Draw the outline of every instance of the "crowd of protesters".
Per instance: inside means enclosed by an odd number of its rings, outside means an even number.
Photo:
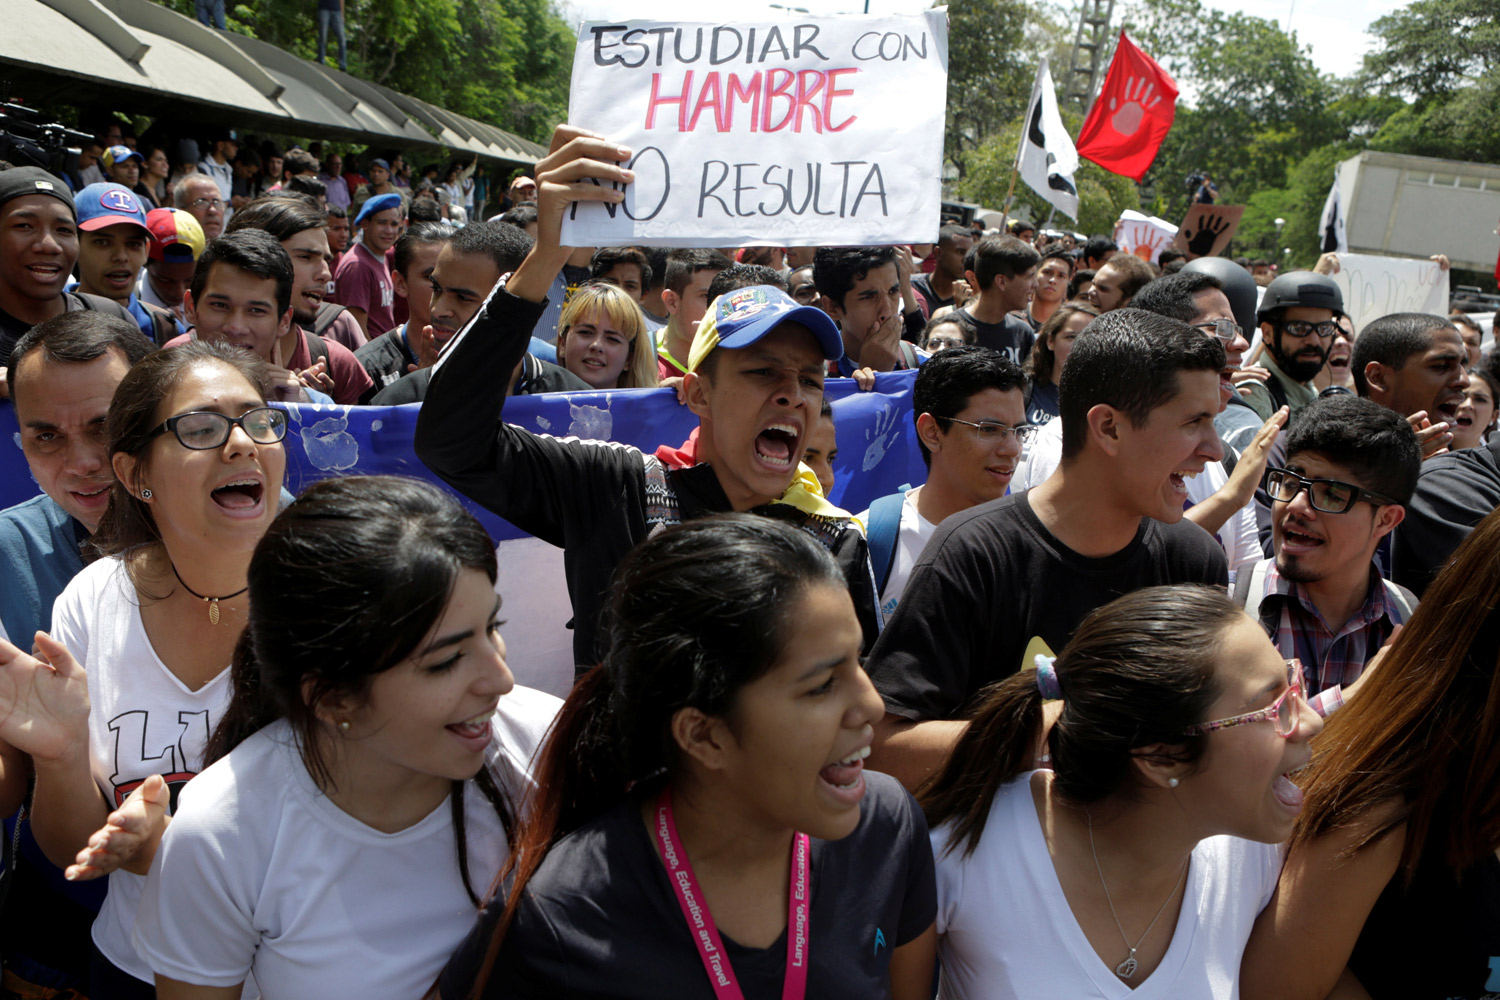
[[[1312,270],[1276,274],[1262,261],[1124,254],[1106,237],[936,220],[932,244],[889,247],[564,247],[559,232],[572,202],[619,200],[630,152],[601,136],[560,125],[546,157],[491,198],[475,159],[413,171],[402,157],[241,143],[227,130],[159,147],[105,133],[70,176],[0,163],[0,359],[38,496],[0,513],[0,812],[6,815],[0,997],[775,997],[1127,997],[1480,997],[1500,990],[1500,513],[1500,357],[1474,317],[1397,313],[1352,328],[1329,254]],[[285,442],[291,404],[416,404],[415,453],[453,491],[563,551],[575,678],[565,699],[517,685],[507,662],[495,543],[450,492],[416,480],[347,475],[287,493]],[[831,503],[838,432],[825,381],[911,370],[912,428],[928,477],[855,513]],[[656,451],[536,433],[505,421],[510,395],[646,388],[673,391],[698,426]]]

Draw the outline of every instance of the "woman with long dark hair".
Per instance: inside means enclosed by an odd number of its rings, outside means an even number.
[[[892,778],[862,770],[883,705],[859,663],[861,632],[843,575],[827,551],[806,533],[762,516],[732,515],[690,521],[649,538],[620,565],[613,588],[609,654],[569,695],[537,770],[537,796],[515,839],[506,880],[441,980],[442,997],[618,998],[928,997],[932,982],[933,863],[919,808]]]
[[[1483,997],[1500,990],[1500,773],[1500,511],[1481,521],[1423,595],[1421,604],[1355,699],[1328,720],[1303,783],[1305,797],[1276,896],[1259,921],[1244,960],[1243,996],[1287,1000],[1334,996],[1412,999]]]
[[[1084,301],[1068,301],[1060,305],[1039,331],[1026,367],[1030,383],[1026,396],[1028,421],[1036,425],[1044,425],[1059,414],[1059,389],[1061,376],[1074,340],[1100,313],[1096,307]]]
[[[229,663],[247,614],[246,573],[254,546],[275,516],[285,465],[286,413],[266,406],[270,376],[263,362],[237,348],[198,342],[150,354],[132,367],[115,390],[105,425],[116,483],[93,543],[103,556],[74,578],[55,604],[52,635],[37,634],[42,661],[0,641],[0,662],[14,703],[0,715],[0,737],[31,755],[37,779],[30,820],[37,842],[54,865],[70,865],[136,787],[160,774],[174,793],[201,768],[204,747],[230,700]],[[90,998],[152,997],[152,972],[137,953],[131,935],[145,874],[122,869],[110,875],[108,896],[93,926]]]
[[[156,973],[159,996],[199,1000],[236,995],[249,977],[267,997],[416,998],[427,988],[473,924],[475,908],[499,870],[521,801],[530,788],[529,763],[560,702],[547,694],[514,687],[499,634],[495,547],[483,528],[457,501],[430,484],[390,477],[351,477],[315,483],[270,526],[249,564],[250,616],[234,657],[234,697],[209,744],[206,769],[187,787],[155,858],[140,906],[135,940]]]
[[[1242,954],[1254,920],[1273,892],[1281,862],[1277,844],[1289,837],[1302,797],[1287,775],[1304,765],[1320,719],[1305,703],[1297,661],[1284,661],[1261,629],[1216,588],[1172,585],[1135,591],[1091,613],[1059,656],[995,685],[983,700],[952,756],[922,794],[937,858],[940,950],[945,998],[1158,997],[1233,998]],[[1043,739],[1043,702],[1061,698],[1061,711]],[[1036,769],[1038,746],[1053,768]]]

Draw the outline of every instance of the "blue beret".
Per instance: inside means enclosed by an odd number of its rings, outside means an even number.
[[[357,226],[372,214],[389,209],[400,208],[402,204],[402,197],[397,193],[389,193],[371,197],[365,201],[356,216],[354,221]]]

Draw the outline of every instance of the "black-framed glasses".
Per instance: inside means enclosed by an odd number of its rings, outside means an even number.
[[[1302,339],[1314,334],[1321,339],[1331,339],[1340,331],[1337,323],[1331,320],[1317,323],[1294,320],[1287,320],[1282,323],[1280,329],[1286,334],[1297,339]]]
[[[287,414],[282,410],[270,407],[256,407],[236,418],[214,411],[194,411],[169,418],[151,432],[148,441],[170,431],[184,447],[193,450],[209,450],[221,447],[226,443],[234,426],[240,427],[253,443],[267,445],[281,442],[286,435],[288,424]]]
[[[1307,490],[1312,508],[1325,513],[1340,514],[1350,511],[1359,501],[1368,502],[1376,506],[1399,503],[1398,501],[1352,484],[1334,480],[1304,478],[1289,470],[1269,467],[1266,472],[1263,483],[1267,492],[1274,501],[1290,503],[1303,490]]]
[[[1243,328],[1232,319],[1221,318],[1191,325],[1195,328],[1214,337],[1227,347],[1243,332]]]
[[[1025,424],[1013,427],[1002,423],[990,421],[973,422],[953,417],[945,417],[933,415],[935,419],[958,424],[973,428],[982,442],[996,444],[1013,436],[1020,443],[1024,445],[1031,440],[1039,429],[1036,425]]]

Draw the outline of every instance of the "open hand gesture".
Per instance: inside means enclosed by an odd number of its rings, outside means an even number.
[[[35,758],[50,761],[86,753],[88,738],[87,725],[90,705],[85,672],[62,645],[43,632],[38,632],[35,637],[40,656],[29,655],[7,641],[0,640],[0,738]]]
[[[91,836],[85,848],[78,853],[76,862],[65,870],[65,877],[71,881],[85,881],[103,877],[121,868],[142,875],[146,874],[168,822],[166,811],[170,795],[167,785],[160,775],[153,775],[131,792],[121,807],[110,814],[104,827]]]

